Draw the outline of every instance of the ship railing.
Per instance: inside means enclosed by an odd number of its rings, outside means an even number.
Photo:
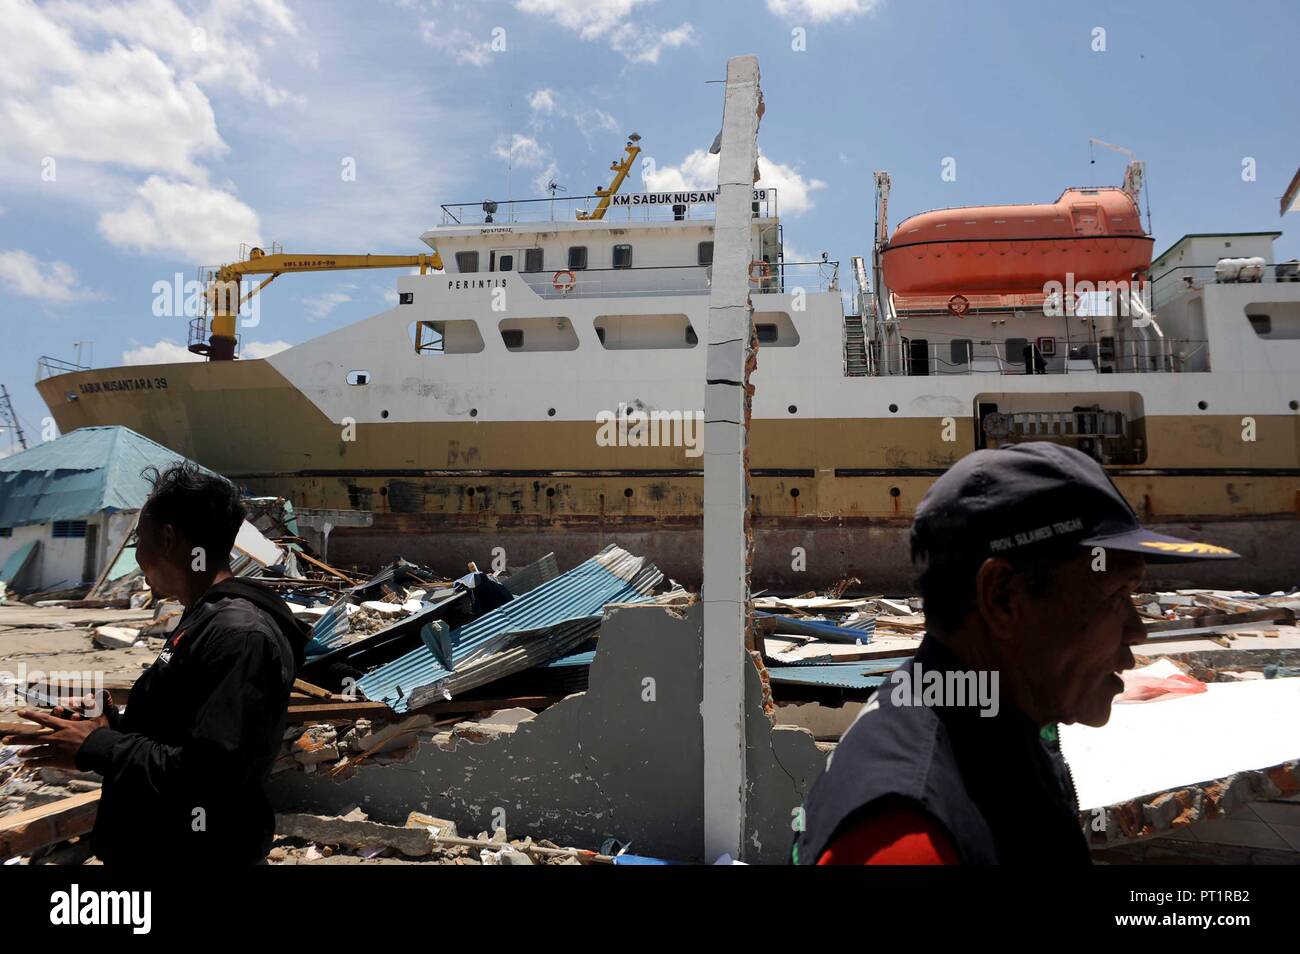
[[[1286,262],[1264,264],[1262,269],[1253,270],[1242,278],[1221,274],[1217,265],[1186,265],[1171,268],[1151,278],[1151,294],[1153,307],[1158,307],[1189,290],[1217,284],[1246,285],[1285,283],[1300,283],[1300,261],[1293,260]]]
[[[38,358],[37,367],[37,375],[39,381],[62,374],[90,370],[90,366],[83,365],[49,356],[42,355]]]
[[[580,215],[590,215],[597,209],[602,197],[597,195],[585,195],[532,199],[442,204],[441,226],[479,225],[484,226],[505,226],[519,223],[576,221]],[[714,218],[714,202],[712,198],[697,198],[713,195],[717,190],[711,189],[673,190],[667,193],[619,193],[612,197],[601,221],[607,223],[689,221],[711,223]],[[777,214],[777,189],[768,188],[756,190],[760,195],[752,202],[752,215],[757,218],[774,218]],[[637,196],[670,197],[677,192],[685,192],[693,201],[645,201],[633,204]]]
[[[562,269],[554,272],[524,273],[526,280],[542,298],[592,298],[695,294],[707,294],[711,286],[713,266],[655,266],[572,270],[572,286],[568,282],[569,270]],[[780,263],[768,266],[767,271],[756,265],[750,272],[750,289],[753,294],[786,294],[838,291],[838,261],[809,263]]]
[[[939,376],[980,374],[1025,375],[1040,374],[1055,375],[1157,373],[1177,373],[1208,369],[1206,339],[1161,339],[1156,348],[1149,347],[1156,342],[1130,341],[1125,343],[1126,350],[1118,353],[1095,342],[1041,336],[1025,343],[1018,354],[1009,354],[1005,344],[979,344],[961,339],[940,343],[902,338],[899,345],[899,364],[904,375]]]

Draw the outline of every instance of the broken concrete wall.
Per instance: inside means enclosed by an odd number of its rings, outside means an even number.
[[[631,842],[633,852],[684,861],[713,861],[703,856],[702,611],[698,605],[682,610],[653,607],[625,607],[611,612],[603,625],[587,692],[569,697],[513,729],[488,730],[481,744],[459,739],[450,750],[425,740],[408,762],[362,766],[346,781],[288,771],[272,778],[271,797],[277,811],[337,814],[359,805],[373,821],[401,825],[412,810],[453,820],[461,832],[471,834],[504,824],[508,832],[594,849],[607,836]],[[773,728],[762,710],[758,670],[737,651],[737,665],[746,669],[748,800],[744,861],[778,863],[788,862],[794,812],[823,767],[825,758],[807,731],[789,727]]]

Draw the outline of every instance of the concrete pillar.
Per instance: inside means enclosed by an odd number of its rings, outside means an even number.
[[[757,58],[751,55],[728,60],[715,221],[713,273],[707,334],[704,461],[703,658],[703,808],[705,860],[711,861],[725,853],[739,859],[745,825],[745,734],[744,715],[745,635],[748,626],[751,541],[749,533],[747,439],[749,418],[748,371],[753,335],[748,269],[751,259],[752,195],[757,157],[757,133],[762,107]]]

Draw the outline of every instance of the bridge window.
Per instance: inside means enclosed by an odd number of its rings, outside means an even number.
[[[1300,340],[1300,302],[1275,301],[1262,303],[1250,303],[1247,307],[1246,316],[1251,328],[1258,337],[1271,340]]]
[[[584,246],[574,246],[568,248],[568,270],[585,270],[588,266],[588,249]]]
[[[542,247],[526,249],[524,255],[524,267],[523,271],[526,273],[533,273],[542,271],[544,267],[544,255]]]
[[[503,272],[514,271],[514,255],[510,253],[505,253],[499,257],[497,265],[497,270]]]
[[[758,341],[769,346],[782,347],[793,347],[799,344],[800,338],[795,326],[787,312],[756,312],[752,315]]]
[[[62,539],[85,538],[87,534],[87,521],[55,521],[52,525],[52,536],[56,539]]]
[[[567,317],[548,317],[544,318],[506,319],[500,322],[499,327],[503,342],[509,351],[526,352],[569,351],[578,349],[579,343],[575,329]]]
[[[410,324],[409,335],[415,351],[419,355],[433,355],[478,353],[484,350],[484,342],[476,322],[469,320],[451,320],[447,321],[417,321]]]
[[[703,241],[698,244],[697,251],[697,264],[701,266],[710,266],[713,262],[714,243],[711,241]]]
[[[598,316],[594,321],[597,334],[606,350],[649,350],[690,348],[697,343],[686,314],[621,314]]]
[[[478,271],[479,255],[478,251],[463,251],[455,253],[458,273],[474,273]]]
[[[632,267],[632,246],[629,244],[618,244],[613,247],[612,262],[613,268],[618,269],[627,269]]]
[[[371,376],[369,371],[365,370],[353,370],[348,372],[346,380],[349,385],[354,386],[364,386],[370,383]]]

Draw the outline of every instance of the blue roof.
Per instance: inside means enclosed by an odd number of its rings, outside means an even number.
[[[546,631],[563,623],[600,618],[606,604],[644,602],[663,579],[663,574],[643,557],[636,557],[612,543],[589,560],[451,632],[453,666],[459,667],[499,651],[525,633],[544,640]],[[454,675],[423,645],[367,674],[356,683],[366,699],[385,702],[397,712],[406,712],[415,691],[446,682]],[[578,628],[576,646],[591,635],[585,628]]]
[[[183,461],[184,457],[123,426],[81,428],[0,461],[0,526],[11,527],[46,523],[51,521],[82,519],[101,512],[140,509],[152,488],[141,472],[151,465],[161,470]]]

